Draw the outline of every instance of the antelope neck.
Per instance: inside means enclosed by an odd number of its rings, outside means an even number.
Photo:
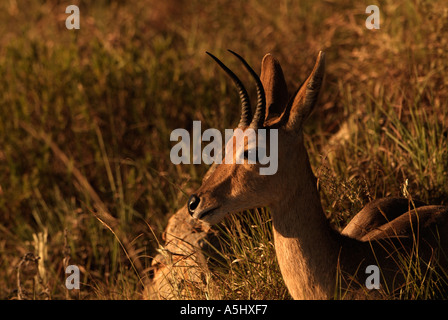
[[[325,299],[330,298],[334,288],[339,248],[338,236],[330,226],[324,214],[313,174],[309,162],[305,160],[306,164],[299,167],[305,169],[296,181],[296,185],[290,187],[291,191],[283,200],[271,205],[271,213],[273,220],[273,230],[278,262],[285,282],[292,296],[296,299]]]

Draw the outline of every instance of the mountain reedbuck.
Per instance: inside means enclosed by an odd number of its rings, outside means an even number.
[[[240,164],[223,162],[203,181],[202,186],[188,199],[188,210],[192,216],[210,224],[217,224],[228,214],[261,207],[269,207],[272,220],[276,254],[283,278],[293,298],[298,299],[329,299],[337,297],[343,291],[343,298],[382,298],[381,290],[386,289],[392,294],[409,283],[409,269],[404,268],[403,257],[415,258],[424,272],[436,264],[446,276],[447,257],[442,250],[448,248],[448,207],[431,205],[395,198],[385,198],[371,202],[356,215],[341,233],[331,227],[323,211],[316,182],[304,143],[303,128],[305,121],[315,106],[324,76],[325,54],[320,51],[312,72],[290,99],[280,64],[269,53],[263,58],[260,79],[242,57],[231,51],[243,64],[255,80],[258,100],[253,118],[247,92],[238,77],[215,57],[209,54],[234,81],[239,91],[242,104],[242,114],[238,127],[244,130],[251,128],[256,131],[261,128],[278,130],[278,171],[272,175],[261,175],[258,169],[261,164]],[[380,290],[369,290],[366,286],[366,271],[370,265],[376,266],[380,272]],[[249,151],[247,142],[244,146],[245,158]],[[234,151],[225,157],[237,156]]]

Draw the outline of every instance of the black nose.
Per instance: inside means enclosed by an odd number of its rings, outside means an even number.
[[[196,209],[200,202],[200,198],[196,195],[194,194],[192,195],[191,195],[188,201],[188,210],[190,215],[193,215],[195,209]]]

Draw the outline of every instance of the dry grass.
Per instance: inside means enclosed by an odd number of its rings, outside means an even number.
[[[448,10],[444,1],[377,1],[381,11],[381,30],[370,31],[364,27],[366,3],[352,0],[312,2],[306,1],[269,3],[252,0],[244,2],[204,1],[84,1],[80,4],[81,30],[72,32],[65,28],[65,4],[55,0],[27,2],[10,0],[0,3],[0,219],[0,299],[16,298],[18,266],[27,252],[42,253],[39,270],[45,284],[35,286],[33,298],[66,299],[141,299],[141,287],[168,217],[185,203],[188,194],[198,186],[206,169],[205,165],[172,165],[169,160],[169,133],[176,128],[191,129],[193,120],[202,120],[202,128],[232,128],[238,120],[238,97],[232,85],[207,57],[205,50],[225,59],[228,48],[240,53],[258,70],[264,53],[271,52],[281,61],[290,91],[297,87],[309,71],[319,49],[327,52],[326,82],[318,107],[306,129],[308,150],[321,186],[323,204],[329,217],[340,226],[371,199],[391,195],[401,195],[404,183],[414,198],[433,203],[448,204],[447,102],[448,98]],[[228,222],[228,278],[220,271],[215,274],[228,298],[288,298],[276,266],[268,227],[240,233],[236,220]],[[80,267],[82,290],[67,294],[63,262],[68,260]],[[347,131],[340,139],[330,139],[341,127]],[[239,70],[239,65],[232,59],[225,60],[233,70]],[[230,239],[244,237],[240,250]],[[249,82],[247,75],[238,71],[244,81]]]

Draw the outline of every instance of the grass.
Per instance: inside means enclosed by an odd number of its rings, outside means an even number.
[[[264,300],[290,299],[289,294],[285,286],[277,263],[273,263],[276,259],[274,243],[272,232],[272,222],[267,210],[255,210],[245,212],[240,215],[231,216],[221,227],[220,247],[225,248],[217,252],[218,260],[221,265],[214,270],[217,277],[216,284],[220,294],[228,299],[245,299]]]
[[[271,52],[281,61],[290,91],[294,90],[309,72],[319,49],[327,52],[326,80],[318,107],[306,127],[306,141],[314,170],[319,179],[323,205],[329,218],[340,228],[367,202],[374,198],[402,194],[404,184],[413,197],[430,203],[448,204],[447,91],[448,79],[448,12],[443,0],[362,2],[350,0],[317,2],[284,0],[276,4],[252,0],[242,3],[191,1],[71,1],[81,8],[81,30],[65,29],[65,4],[55,0],[29,3],[11,0],[0,3],[0,257],[0,299],[17,298],[17,266],[28,251],[40,256],[41,272],[46,282],[36,285],[34,297],[57,299],[141,299],[141,282],[148,278],[137,269],[148,269],[169,216],[183,205],[207,169],[205,165],[172,165],[169,160],[171,130],[178,128],[192,129],[192,120],[202,120],[202,128],[232,128],[238,121],[239,103],[233,85],[205,55],[207,50],[221,58],[248,84],[249,78],[226,52],[228,48],[240,53],[258,70],[264,53]],[[289,297],[281,279],[275,260],[267,212],[263,210],[232,217],[223,227],[223,241],[229,248],[214,276],[223,298],[254,299],[281,299]],[[64,266],[69,257],[70,263],[80,266],[82,290],[66,293]],[[381,11],[381,30],[369,30],[364,27],[366,5],[377,4]],[[348,132],[330,146],[331,137],[343,126]],[[132,250],[141,258],[134,262],[126,256]],[[403,292],[402,298],[423,297]],[[197,297],[208,298],[202,292]]]

